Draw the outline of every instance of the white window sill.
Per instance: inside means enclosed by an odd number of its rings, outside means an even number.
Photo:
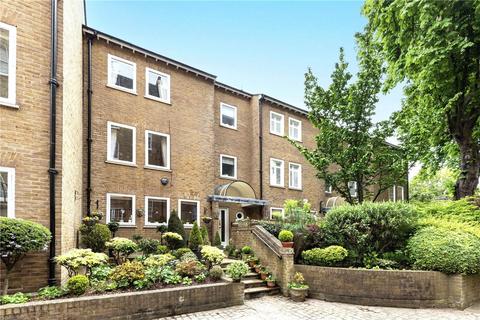
[[[298,191],[303,191],[303,188],[300,188],[290,187],[287,189]]]
[[[116,165],[120,165],[132,167],[139,167],[134,163],[124,162],[120,161],[110,160],[106,160],[105,163],[107,163]]]
[[[170,100],[165,100],[155,97],[156,96],[145,95],[144,98],[152,100],[158,102],[168,105],[172,106],[171,105],[171,104]]]
[[[144,168],[147,169],[159,171],[168,172],[172,172],[172,170],[168,168],[160,167],[149,165],[144,165]]]
[[[270,184],[270,187],[277,188],[285,189],[285,186],[283,185],[274,185]]]
[[[220,127],[221,127],[233,130],[238,131],[237,127],[235,126],[231,126],[220,123]]]
[[[232,177],[228,176],[220,175],[220,178],[230,180],[237,180],[237,177]]]
[[[136,225],[134,224],[120,224],[119,222],[119,228],[136,228]]]
[[[156,229],[158,227],[164,225],[162,226],[167,226],[167,223],[160,223],[158,224],[152,224],[144,225],[143,228],[150,229]]]
[[[14,102],[0,101],[0,106],[8,107],[10,108],[19,109],[20,106],[18,105]]]
[[[288,138],[290,139],[297,142],[301,143],[304,142],[300,139],[297,139],[290,137]]]
[[[125,92],[133,95],[137,95],[136,90],[134,90],[128,89],[123,87],[110,84],[107,84],[106,86],[112,89],[113,89]]]
[[[281,134],[270,131],[270,134],[281,137],[284,137],[284,134],[283,133]]]

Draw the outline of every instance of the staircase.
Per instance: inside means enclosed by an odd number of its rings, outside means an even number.
[[[271,288],[267,286],[266,282],[260,279],[260,274],[256,273],[252,267],[249,273],[243,278],[241,282],[243,283],[245,287],[244,291],[245,299],[252,299],[261,297],[267,295],[274,295],[280,293],[280,288],[277,286]],[[226,267],[231,263],[238,260],[228,258],[223,260],[221,265],[225,272]]]

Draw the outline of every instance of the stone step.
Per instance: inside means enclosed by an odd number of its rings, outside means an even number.
[[[226,258],[221,262],[220,266],[223,268],[224,268],[229,265],[229,264],[239,260],[227,258]]]
[[[263,281],[259,279],[245,279],[241,281],[245,286],[245,289],[251,288],[262,287],[262,286],[265,287],[266,285],[267,284]]]
[[[280,288],[278,287],[269,288],[265,286],[266,287],[260,287],[248,288],[244,290],[245,295],[245,299],[252,299],[257,298],[268,295],[275,295],[280,293]]]
[[[244,279],[259,279],[260,275],[254,272],[251,272],[247,273],[244,277]]]

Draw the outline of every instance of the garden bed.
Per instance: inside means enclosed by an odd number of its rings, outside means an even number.
[[[295,265],[295,271],[302,272],[310,288],[309,297],[330,301],[379,306],[419,308],[431,307],[435,308],[448,307],[464,309],[470,306],[476,301],[480,300],[480,275],[448,275],[440,272],[430,271],[395,270],[375,270],[325,267],[301,265]]]
[[[0,306],[0,319],[4,320],[51,319],[80,319],[130,319],[143,320],[213,309],[244,304],[243,283],[221,282],[213,284],[194,285],[187,287],[177,287],[153,290],[86,296],[72,298],[30,302],[26,303]]]

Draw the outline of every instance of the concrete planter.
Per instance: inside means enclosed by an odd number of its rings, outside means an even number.
[[[290,288],[289,291],[291,299],[296,302],[303,302],[307,296],[308,294],[308,288]]]
[[[302,273],[310,288],[309,297],[330,301],[367,305],[416,308],[425,308],[431,307],[435,308],[448,307],[462,309],[469,307],[476,301],[480,300],[480,275],[467,276],[461,275],[448,275],[440,272],[428,271],[400,270],[376,270],[324,267],[300,265],[294,265],[295,271]]]
[[[5,320],[48,320],[52,319],[61,320],[99,320],[108,319],[125,320],[129,319],[146,320],[187,313],[239,305],[244,304],[244,287],[242,283],[224,282],[220,283],[174,288],[102,295],[44,301],[37,301],[20,304],[0,306],[0,319]]]

